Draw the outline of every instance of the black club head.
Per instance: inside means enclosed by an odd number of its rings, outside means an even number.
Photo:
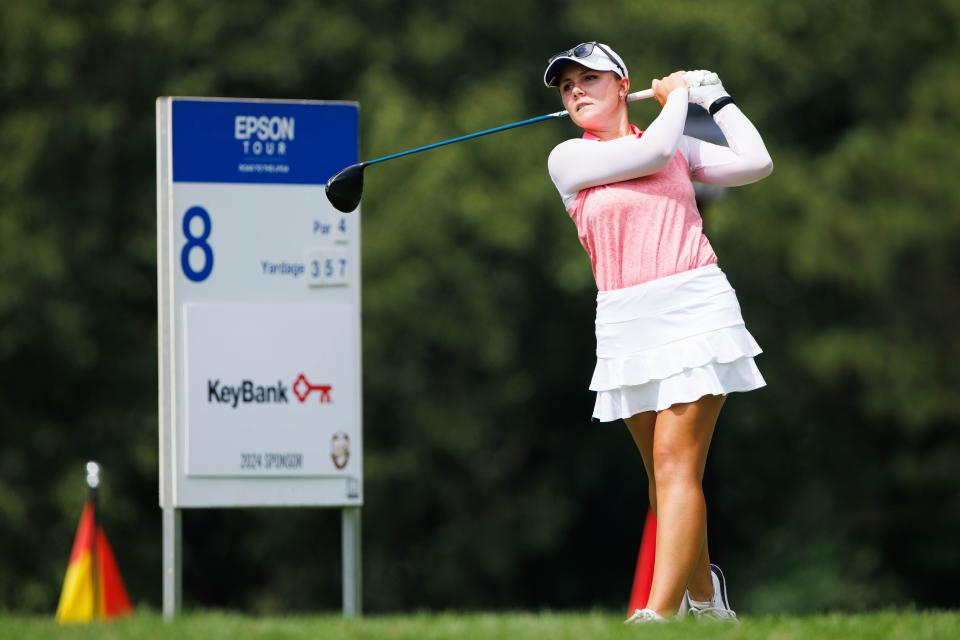
[[[363,173],[366,163],[360,163],[349,166],[331,177],[327,182],[325,189],[329,202],[338,210],[345,213],[349,213],[356,209],[361,199],[363,187]]]

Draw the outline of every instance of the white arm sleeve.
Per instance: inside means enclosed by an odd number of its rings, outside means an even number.
[[[773,169],[773,163],[759,133],[750,121],[734,103],[724,107],[715,114],[714,118],[726,139],[729,147],[717,145],[687,136],[682,137],[679,148],[688,161],[693,179],[706,184],[730,187],[743,185],[758,181],[771,173]]]
[[[687,112],[688,100],[687,88],[677,88],[670,93],[661,112],[639,138],[632,135],[604,142],[582,139],[567,140],[554,148],[548,159],[548,167],[551,178],[568,208],[580,190],[595,186],[627,180],[655,173],[667,165],[674,156],[681,138]]]

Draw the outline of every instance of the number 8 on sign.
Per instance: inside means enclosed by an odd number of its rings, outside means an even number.
[[[181,252],[181,265],[184,275],[193,282],[201,282],[207,279],[212,272],[214,259],[212,247],[207,242],[212,230],[212,223],[209,213],[203,208],[199,206],[192,206],[184,215],[182,229],[187,241]],[[190,254],[193,249],[198,249],[202,251],[203,261],[201,268],[197,270],[192,267],[190,260]],[[191,222],[198,217],[202,223],[202,234],[194,235],[191,229]]]

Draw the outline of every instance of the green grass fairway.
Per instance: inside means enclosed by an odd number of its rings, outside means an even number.
[[[190,613],[168,624],[154,613],[141,613],[131,618],[110,623],[84,626],[58,626],[50,619],[2,615],[0,619],[0,637],[20,640],[39,638],[86,638],[102,640],[169,638],[179,640],[240,640],[251,638],[322,640],[327,639],[404,639],[417,640],[444,639],[551,640],[601,640],[607,638],[647,638],[680,639],[692,638],[789,640],[868,639],[892,638],[910,640],[960,638],[960,612],[889,612],[854,615],[837,614],[801,617],[748,617],[738,625],[687,620],[664,625],[624,626],[620,616],[606,612],[569,613],[547,612],[535,613],[458,614],[454,613],[374,616],[348,622],[336,615],[291,617],[251,617],[229,613]]]

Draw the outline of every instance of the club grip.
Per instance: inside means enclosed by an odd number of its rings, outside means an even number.
[[[627,95],[627,101],[632,102],[644,99],[648,99],[653,97],[654,93],[652,89],[648,89],[632,93]]]

